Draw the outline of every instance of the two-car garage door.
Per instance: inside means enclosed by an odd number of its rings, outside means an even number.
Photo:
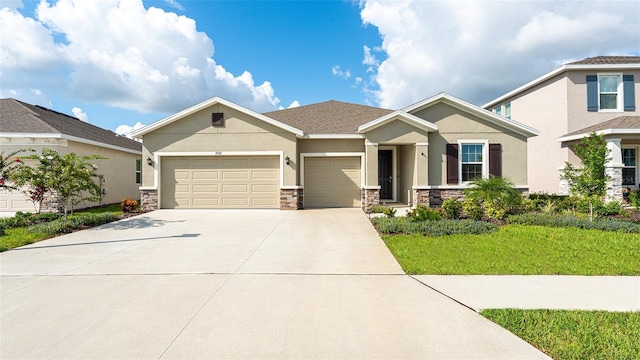
[[[273,156],[231,156],[227,157],[167,157],[162,160],[161,177],[161,208],[201,208],[205,209],[218,208],[279,208],[279,176],[280,172],[279,157]]]

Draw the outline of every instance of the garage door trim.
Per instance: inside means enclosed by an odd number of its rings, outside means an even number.
[[[316,153],[300,153],[300,183],[302,188],[304,189],[305,181],[305,157],[311,157],[315,158],[318,157],[360,157],[360,183],[359,185],[361,189],[365,186],[365,152],[318,152]]]
[[[210,151],[208,152],[154,152],[154,190],[158,190],[158,208],[161,209],[162,207],[161,201],[162,197],[162,184],[160,183],[162,158],[169,157],[221,157],[244,156],[279,156],[279,184],[280,188],[283,188],[284,180],[284,151]],[[144,189],[140,188],[144,190],[150,190],[146,186]]]

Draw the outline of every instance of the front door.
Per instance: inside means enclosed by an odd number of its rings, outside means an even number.
[[[393,150],[379,150],[378,155],[378,174],[380,190],[380,199],[384,199],[391,200],[393,197],[393,156],[392,158]]]

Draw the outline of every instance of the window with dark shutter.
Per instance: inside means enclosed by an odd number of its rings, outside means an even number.
[[[447,162],[446,166],[447,170],[447,184],[458,184],[458,144],[446,144],[446,152]]]
[[[489,174],[495,176],[502,177],[502,170],[501,155],[502,151],[501,148],[501,144],[489,144]]]
[[[623,75],[623,91],[624,111],[635,111],[635,103],[634,80],[634,75]]]
[[[587,97],[587,110],[591,112],[598,111],[598,79],[597,75],[586,75]]]
[[[212,126],[215,127],[223,127],[224,125],[224,114],[222,113],[212,113]]]

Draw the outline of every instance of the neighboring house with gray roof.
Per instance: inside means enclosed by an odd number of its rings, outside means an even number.
[[[268,208],[291,209],[326,207],[360,207],[366,211],[377,203],[392,203],[437,205],[447,197],[461,197],[470,180],[492,174],[509,178],[524,192],[528,191],[526,150],[528,138],[537,135],[537,130],[468,103],[447,94],[442,93],[400,110],[391,110],[336,101],[331,101],[261,114],[218,97],[209,99],[133,132],[133,136],[143,140],[144,167],[141,191],[143,208]]]
[[[606,170],[611,179],[608,185],[608,199],[621,200],[623,186],[638,190],[640,183],[640,174],[637,163],[640,147],[640,112],[638,108],[640,89],[640,56],[597,56],[566,64],[532,81],[485,104],[484,108],[540,130],[540,135],[528,142],[528,181],[532,192],[569,194],[568,184],[559,178],[566,161],[578,166],[579,160],[571,148],[583,138],[593,131],[605,136],[611,157]]]
[[[142,145],[138,142],[67,115],[36,105],[32,105],[12,98],[0,99],[0,143],[2,151],[6,154],[19,149],[34,149],[39,153],[42,148],[53,149],[60,154],[75,153],[79,155],[99,155],[107,159],[95,161],[99,172],[103,177],[103,195],[102,202],[106,204],[119,202],[126,197],[138,199],[142,174],[141,153]],[[17,211],[34,211],[32,203],[19,191],[8,192],[4,189],[0,194],[0,214],[9,215]],[[83,203],[80,207],[98,205],[93,203]],[[28,152],[17,156],[29,156]]]

